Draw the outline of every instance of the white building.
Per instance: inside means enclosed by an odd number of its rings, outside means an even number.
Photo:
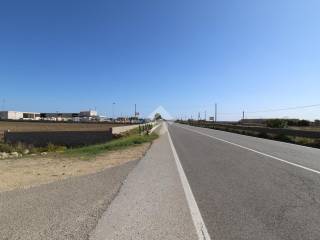
[[[81,111],[80,113],[80,117],[97,117],[98,115],[97,111],[90,110],[88,111]]]
[[[40,120],[40,113],[31,112],[27,112],[11,111],[0,111],[0,119],[3,120]]]
[[[88,111],[81,111],[79,117],[80,117],[80,121],[85,121],[83,122],[92,121],[97,121],[98,119],[98,115],[97,111],[90,110]]]
[[[85,122],[90,121],[99,121],[99,117],[97,111],[87,110],[89,111],[82,111],[79,113],[58,113],[60,112],[52,113],[44,113],[30,112],[8,111],[0,111],[0,120],[34,120],[55,121],[72,121],[76,122],[83,121]]]

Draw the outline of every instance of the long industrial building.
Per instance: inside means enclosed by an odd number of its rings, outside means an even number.
[[[0,119],[3,120],[40,120],[40,113],[32,112],[28,112],[10,111],[0,111]]]
[[[52,113],[45,113],[31,112],[9,111],[0,111],[0,120],[33,120],[38,121],[36,120],[53,121],[94,121],[99,119],[99,117],[96,111],[88,110],[90,111],[82,111],[79,113],[58,113],[60,112]]]

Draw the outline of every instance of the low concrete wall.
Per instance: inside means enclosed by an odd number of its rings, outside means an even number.
[[[41,147],[46,146],[50,143],[63,146],[72,147],[82,146],[95,144],[104,143],[112,139],[112,134],[119,134],[133,129],[139,127],[140,124],[132,125],[124,126],[114,127],[108,131],[58,131],[36,132],[4,132],[4,142],[14,144],[19,142],[32,145],[36,147]],[[154,124],[153,122],[149,124]]]
[[[50,143],[63,146],[72,147],[82,146],[95,144],[102,143],[106,142],[112,139],[112,128],[108,131],[68,131],[46,132],[5,132],[4,137],[4,142],[12,144],[20,142],[32,145],[36,147],[41,147],[46,146]]]
[[[139,127],[139,124],[134,124],[136,125],[121,126],[117,127],[113,127],[112,129],[112,133],[115,134],[119,134],[124,132],[129,131],[135,128]]]
[[[124,126],[118,127],[113,127],[112,130],[113,134],[120,134],[124,132],[129,131],[135,128],[139,127],[139,124],[135,124],[135,125]],[[155,122],[149,122],[151,123],[146,123],[149,124],[155,125]],[[140,126],[146,125],[144,124],[140,124]]]

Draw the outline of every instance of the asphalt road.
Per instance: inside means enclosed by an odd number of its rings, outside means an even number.
[[[139,161],[132,162],[94,174],[69,179],[24,190],[17,190],[0,193],[0,240],[22,239],[27,240],[47,239],[65,240],[75,239],[79,240],[134,239],[199,239],[199,210],[206,227],[212,239],[227,240],[257,239],[320,240],[320,150],[284,143],[218,131],[175,124],[168,124],[170,135],[165,127],[159,128],[160,137],[152,146],[144,158]],[[194,196],[190,197],[187,189],[191,189]],[[185,176],[181,175],[184,169]]]
[[[120,191],[100,220],[95,230],[91,235],[90,240],[127,240],[131,239],[136,240],[192,240],[197,239],[197,235],[190,213],[188,205],[180,179],[171,148],[168,139],[168,135],[164,127],[159,130],[161,137],[157,139],[144,157],[128,176]]]
[[[257,239],[316,240],[320,240],[320,171],[320,150],[295,145],[208,129],[199,128],[176,124],[169,124],[169,130],[175,147],[206,226],[212,239],[226,240]]]
[[[89,233],[95,228],[98,221],[117,194],[127,176],[134,168],[138,161],[133,161],[123,165],[105,170],[101,172],[89,175],[72,178],[65,180],[39,186],[24,190],[17,190],[0,193],[0,240],[61,240],[84,240],[89,238]]]

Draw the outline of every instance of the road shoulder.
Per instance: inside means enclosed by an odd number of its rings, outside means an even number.
[[[197,239],[197,235],[192,220],[181,182],[168,139],[168,134],[160,130],[162,133],[161,137],[156,141],[146,155],[129,175],[118,195],[111,204],[99,222],[97,227],[91,235],[90,240],[115,239],[119,240],[124,239],[182,239],[186,240],[191,239]]]
[[[69,240],[73,239],[82,240],[88,239],[88,234],[94,229],[102,215],[117,194],[127,176],[134,168],[138,161],[132,161],[122,165],[104,170],[100,172],[83,176],[74,177],[63,180],[26,189],[19,189],[0,193],[0,240],[14,239],[35,240],[50,239]]]

